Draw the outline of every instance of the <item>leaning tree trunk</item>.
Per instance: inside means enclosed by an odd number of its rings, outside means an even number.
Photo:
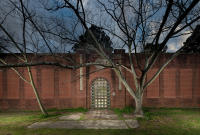
[[[142,93],[141,95],[137,95],[137,96],[138,97],[134,98],[135,102],[135,110],[134,115],[137,117],[143,117],[142,103],[143,95],[142,97]]]
[[[48,114],[43,105],[39,96],[37,89],[36,89],[32,74],[30,67],[27,67],[29,75],[30,81],[32,87],[37,100],[37,101],[39,105],[40,110],[41,110],[44,115],[48,115]]]

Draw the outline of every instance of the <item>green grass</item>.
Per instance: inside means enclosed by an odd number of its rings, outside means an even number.
[[[135,108],[129,107],[124,107],[123,109],[115,108],[113,110],[117,115],[121,117],[123,114],[129,114],[133,113],[134,109]]]
[[[139,118],[140,127],[138,129],[110,130],[97,130],[89,129],[85,130],[77,129],[27,129],[26,127],[31,124],[35,122],[42,121],[52,121],[57,120],[59,116],[69,113],[74,112],[86,112],[87,110],[80,108],[76,109],[65,109],[61,110],[53,109],[49,110],[49,116],[45,117],[39,112],[0,112],[0,135],[81,135],[79,134],[86,135],[90,134],[95,135],[152,135],[200,135],[200,109],[193,109],[163,108],[158,109],[154,108],[145,108],[144,110],[145,118]],[[129,107],[121,109],[113,109],[119,115],[128,114],[132,114],[134,109]]]

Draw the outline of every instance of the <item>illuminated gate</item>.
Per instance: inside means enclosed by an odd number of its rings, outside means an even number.
[[[105,108],[109,108],[110,106],[110,88],[108,82],[108,81],[103,78],[98,78],[94,80],[93,80],[91,88],[92,94],[92,102],[91,107],[94,108],[101,108],[99,109],[103,108],[101,109]]]

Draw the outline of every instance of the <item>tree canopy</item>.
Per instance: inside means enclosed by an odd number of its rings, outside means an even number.
[[[98,47],[93,45],[95,45],[95,42],[91,36],[88,32],[87,30],[83,35],[79,36],[79,42],[74,45],[72,49],[76,52],[77,51],[85,50],[83,51],[86,53],[90,53],[95,52],[95,49],[99,50],[98,49]],[[111,41],[109,36],[104,32],[102,28],[95,25],[90,25],[92,26],[88,29],[91,30],[94,35],[99,43],[100,43],[103,49],[108,52],[112,52],[113,48],[112,45],[112,41]]]
[[[192,34],[186,41],[184,44],[185,46],[185,48],[183,48],[182,53],[200,53],[200,25],[197,25]]]

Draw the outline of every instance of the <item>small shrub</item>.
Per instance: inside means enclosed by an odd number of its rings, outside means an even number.
[[[61,115],[60,113],[54,113],[52,114],[47,114],[49,115],[42,114],[38,117],[41,119],[44,119],[52,117],[55,117]]]
[[[125,107],[123,109],[115,108],[113,110],[118,116],[122,116],[124,114],[130,114],[134,112],[134,108],[129,106]]]
[[[121,109],[117,108],[114,108],[113,110],[118,116],[122,116],[122,112]]]
[[[126,114],[130,114],[134,112],[134,108],[129,106],[127,106],[123,108],[122,111],[122,112]]]

